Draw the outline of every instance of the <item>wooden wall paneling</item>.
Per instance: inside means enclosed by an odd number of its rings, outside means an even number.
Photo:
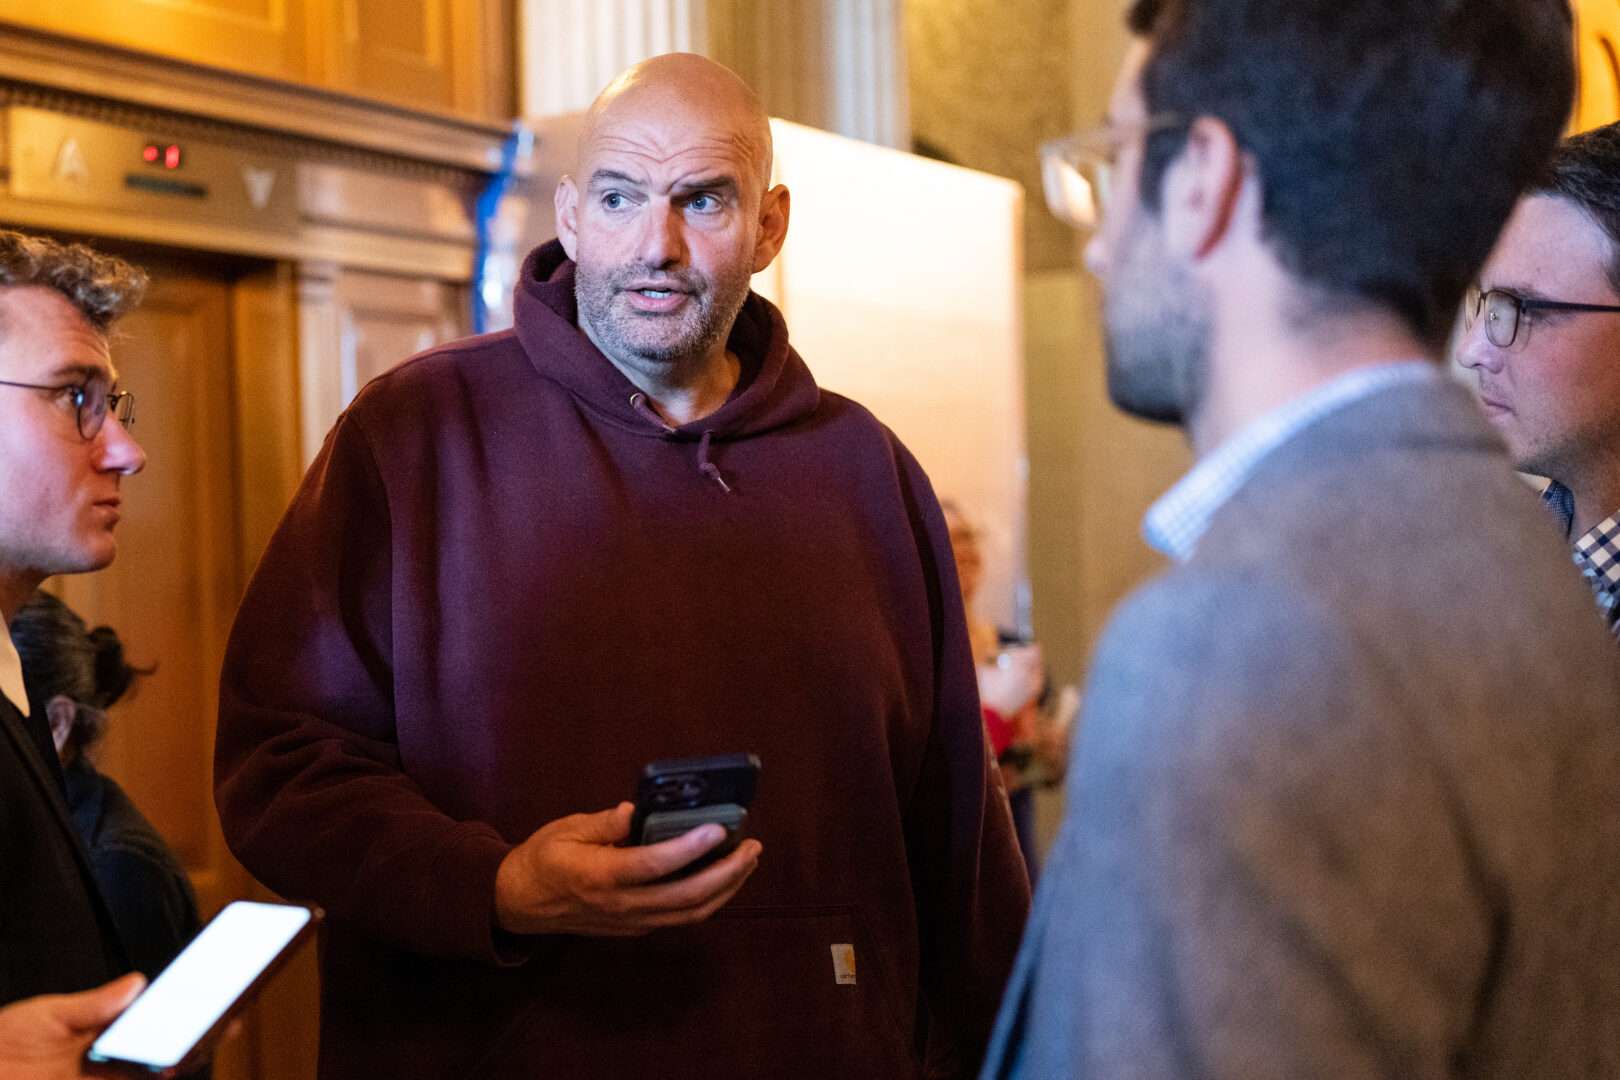
[[[309,80],[305,0],[49,0],[0,0],[0,19],[31,27],[256,75],[301,81]]]
[[[328,431],[354,390],[352,371],[347,378],[347,394],[335,291],[339,268],[332,263],[307,262],[297,265],[298,350],[299,356],[300,466],[307,467],[318,453]]]
[[[343,367],[356,390],[410,356],[464,333],[465,319],[459,310],[459,291],[446,283],[357,272],[344,272],[336,288]]]
[[[453,105],[456,112],[495,121],[508,121],[517,115],[517,77],[516,70],[517,16],[513,0],[452,0],[452,33]]]
[[[340,89],[432,109],[451,111],[457,103],[452,44],[455,34],[452,0],[329,0],[325,5],[326,56],[333,65],[328,81]]]
[[[312,462],[337,416],[367,382],[414,354],[468,332],[465,289],[446,282],[365,272],[323,262],[300,265],[298,284],[302,449],[302,463]]]
[[[300,433],[297,280],[290,264],[278,263],[240,278],[233,287],[232,350],[236,369],[235,428],[238,447],[236,480],[239,517],[239,573],[244,586],[298,486],[303,472]]]

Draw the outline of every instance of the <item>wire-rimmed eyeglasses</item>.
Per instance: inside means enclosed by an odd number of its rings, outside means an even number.
[[[93,440],[101,430],[108,415],[113,415],[120,424],[126,428],[132,426],[134,421],[134,397],[132,392],[113,390],[103,382],[94,379],[81,383],[54,386],[4,380],[0,380],[0,386],[26,389],[57,394],[66,394],[75,408],[77,428],[82,439]]]
[[[1505,349],[1513,346],[1526,313],[1539,310],[1574,312],[1620,313],[1620,306],[1576,303],[1522,297],[1510,291],[1502,289],[1481,290],[1477,285],[1469,288],[1464,306],[1465,329],[1471,330],[1483,315],[1487,340],[1496,347]]]
[[[1067,225],[1083,230],[1098,228],[1110,195],[1111,173],[1121,147],[1129,140],[1185,126],[1187,121],[1179,115],[1166,113],[1150,117],[1138,124],[1102,127],[1046,142],[1040,148],[1043,188],[1049,210]]]

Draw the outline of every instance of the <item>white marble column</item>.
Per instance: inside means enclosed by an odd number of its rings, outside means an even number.
[[[537,118],[582,111],[615,74],[641,59],[671,50],[707,54],[737,70],[757,91],[772,115],[880,144],[901,147],[909,145],[909,114],[900,0],[522,0],[520,48],[524,115]]]
[[[673,51],[708,52],[708,0],[522,0],[520,19],[520,62],[523,115],[533,117],[559,115],[584,110],[606,83],[626,67],[650,56]]]
[[[902,147],[909,145],[909,114],[900,0],[710,0],[711,31],[717,58],[731,65],[757,89],[772,115],[883,145]]]

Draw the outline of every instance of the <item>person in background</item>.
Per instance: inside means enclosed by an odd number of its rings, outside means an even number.
[[[1457,361],[1476,375],[1480,405],[1506,443],[1516,468],[1550,479],[1543,500],[1556,513],[1576,565],[1592,588],[1601,614],[1612,632],[1620,633],[1620,124],[1612,124],[1568,139],[1516,208],[1464,308],[1466,330],[1457,350]]]
[[[983,576],[983,554],[980,533],[953,499],[941,500],[949,534],[967,620],[987,738],[1006,787],[1021,850],[1032,883],[1038,877],[1039,855],[1035,825],[1035,790],[1060,783],[1067,765],[1069,723],[1074,709],[1067,694],[1054,698],[1040,645],[1002,630],[978,615],[975,601]]]
[[[1065,809],[983,1073],[984,1077],[1242,1080],[1601,1080],[1620,1074],[1620,664],[1564,549],[1469,394],[1441,366],[1463,300],[1521,194],[1548,163],[1571,111],[1574,83],[1571,10],[1565,0],[1135,0],[1128,19],[1136,38],[1117,80],[1104,130],[1049,144],[1044,157],[1053,209],[1090,228],[1086,263],[1101,278],[1109,396],[1127,413],[1184,427],[1198,462],[1146,515],[1145,534],[1173,563],[1115,610],[1092,658]]]
[[[153,979],[194,935],[200,926],[196,899],[187,876],[165,841],[114,780],[96,770],[92,753],[107,731],[107,710],[124,695],[137,673],[125,660],[121,640],[109,626],[88,631],[82,619],[54,595],[37,591],[11,623],[11,638],[20,655],[31,709],[46,717],[64,770],[68,806],[73,823],[90,856],[92,869],[135,968]]]

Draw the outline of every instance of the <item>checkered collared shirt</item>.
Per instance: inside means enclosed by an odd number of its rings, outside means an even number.
[[[1572,548],[1573,561],[1593,590],[1599,609],[1614,634],[1620,638],[1620,512],[1616,512],[1576,539]],[[1573,525],[1574,497],[1570,489],[1553,480],[1543,494],[1543,502],[1560,517],[1567,537]]]
[[[1150,507],[1142,523],[1142,534],[1151,547],[1180,562],[1188,561],[1214,515],[1243,485],[1265,457],[1317,421],[1342,408],[1391,386],[1441,378],[1435,363],[1425,361],[1402,361],[1361,368],[1335,378],[1309,393],[1258,418],[1205,457]]]

